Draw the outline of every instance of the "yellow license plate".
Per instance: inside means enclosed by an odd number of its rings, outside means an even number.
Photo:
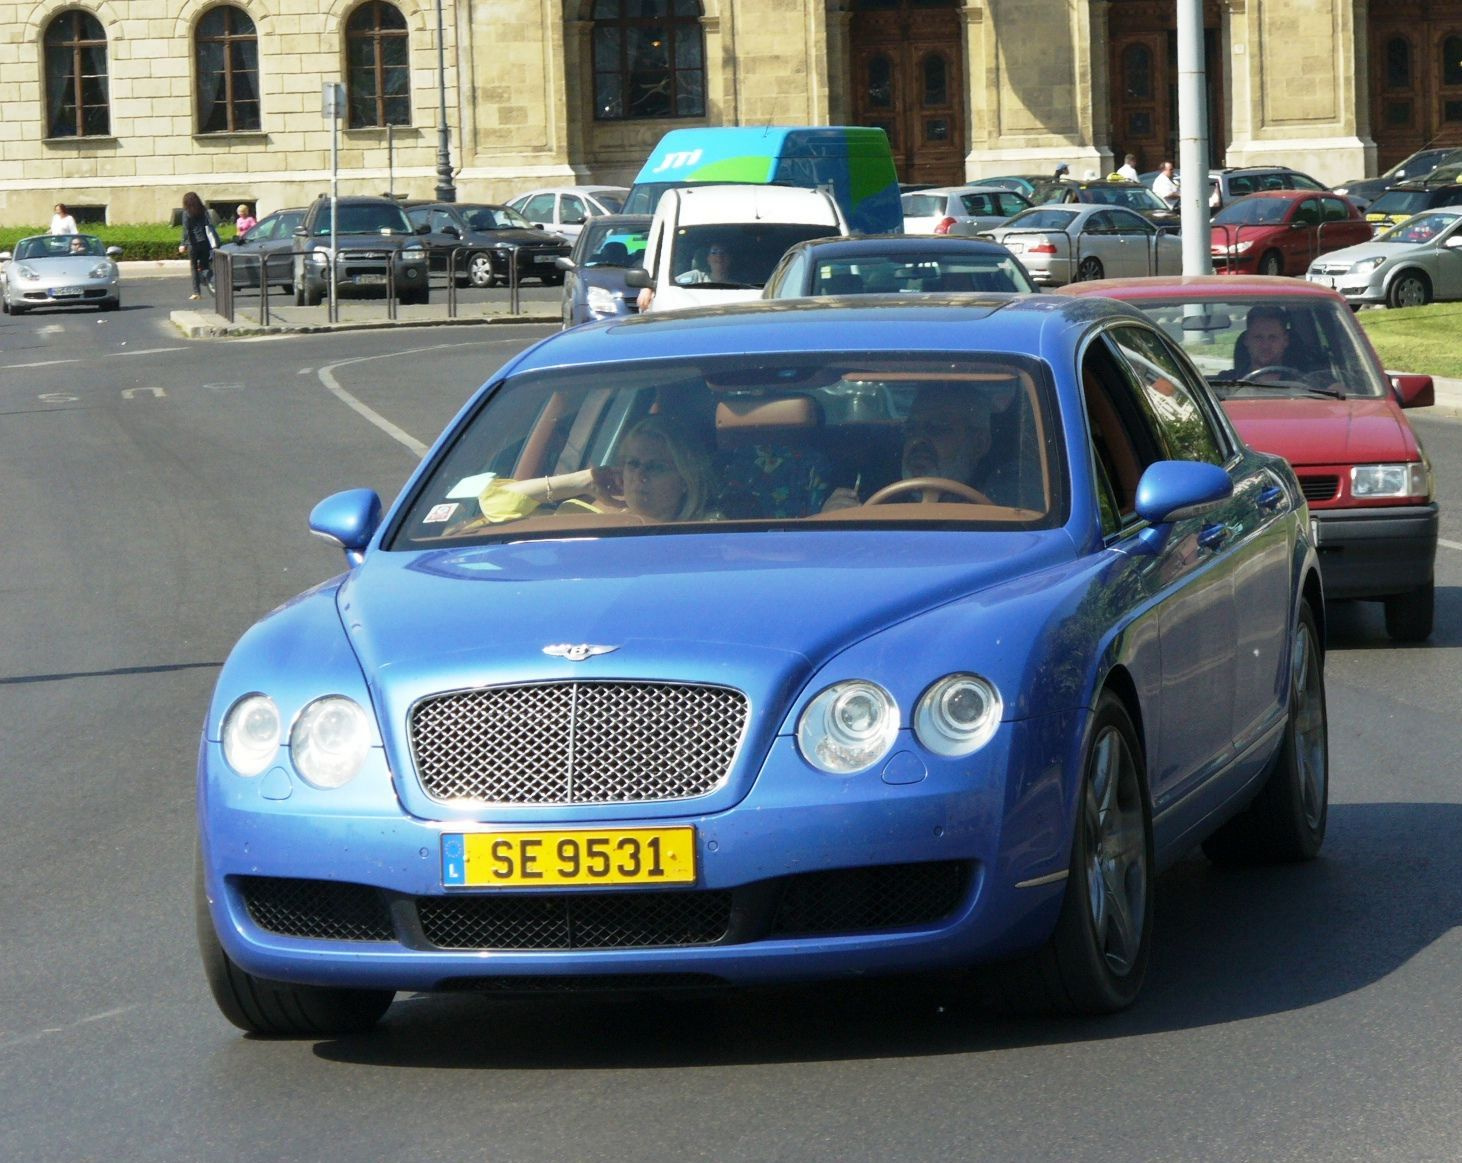
[[[696,880],[695,831],[691,826],[658,828],[450,833],[442,836],[442,881],[446,887],[535,887],[693,884]]]

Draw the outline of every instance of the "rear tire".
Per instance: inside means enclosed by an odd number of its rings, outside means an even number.
[[[1056,927],[1046,946],[1031,957],[994,968],[998,997],[1004,1008],[1081,1015],[1109,1014],[1130,1006],[1140,992],[1150,957],[1155,873],[1150,809],[1143,753],[1129,715],[1119,697],[1107,690],[1099,700],[1088,739],[1074,827],[1065,895]]]
[[[1328,813],[1328,729],[1323,671],[1323,655],[1312,611],[1306,601],[1301,606],[1291,647],[1288,718],[1282,742],[1258,795],[1250,805],[1203,842],[1203,851],[1214,863],[1225,865],[1299,862],[1313,859],[1319,852],[1325,833]]]
[[[1423,273],[1413,270],[1408,270],[1399,274],[1392,282],[1387,292],[1387,306],[1393,308],[1417,307],[1429,304],[1432,298],[1432,289],[1428,278]]]
[[[1099,259],[1089,256],[1081,261],[1078,267],[1075,281],[1089,281],[1101,279],[1104,274],[1104,267]]]
[[[1434,582],[1429,582],[1419,590],[1384,598],[1385,623],[1388,636],[1395,641],[1405,643],[1416,643],[1425,641],[1431,635],[1434,624]]]
[[[375,1025],[395,998],[392,991],[305,986],[268,980],[247,973],[230,959],[217,939],[203,886],[202,868],[199,860],[195,881],[196,934],[206,977],[219,1011],[235,1026],[249,1033],[291,1037],[314,1037],[363,1032]]]

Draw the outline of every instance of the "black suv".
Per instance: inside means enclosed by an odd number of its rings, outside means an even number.
[[[386,294],[393,276],[396,296],[402,304],[430,302],[428,254],[401,205],[392,199],[373,196],[343,196],[336,200],[336,290]],[[294,232],[293,279],[296,305],[316,305],[330,293],[331,200],[323,196],[308,206],[302,225]]]

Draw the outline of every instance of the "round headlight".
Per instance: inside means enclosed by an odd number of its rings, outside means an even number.
[[[354,700],[341,696],[326,696],[309,704],[296,721],[290,735],[290,748],[294,766],[307,782],[319,788],[337,788],[348,782],[359,772],[370,747],[370,728],[365,712]]]
[[[993,735],[1000,722],[1002,701],[996,688],[984,678],[970,674],[952,674],[933,684],[920,699],[915,711],[914,730],[921,743],[936,754],[954,757],[972,753],[984,745]]]
[[[862,679],[835,684],[818,694],[802,714],[797,729],[798,746],[808,762],[824,771],[835,774],[850,774],[866,769],[882,758],[892,746],[900,725],[898,708],[891,695],[877,684]]]
[[[224,758],[233,770],[242,776],[255,776],[263,772],[276,756],[281,738],[281,720],[277,706],[271,698],[262,694],[251,694],[237,701],[224,716],[221,733]]]

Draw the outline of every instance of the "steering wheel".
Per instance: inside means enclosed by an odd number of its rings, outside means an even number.
[[[893,482],[872,494],[863,503],[867,505],[885,504],[894,498],[910,492],[934,490],[938,493],[950,493],[963,502],[987,505],[993,504],[987,496],[963,482],[947,478],[931,477],[916,477]]]
[[[1268,375],[1281,379],[1294,380],[1303,380],[1305,374],[1299,369],[1291,365],[1276,365],[1267,365],[1250,371],[1240,378],[1244,381],[1253,381],[1261,377]]]

